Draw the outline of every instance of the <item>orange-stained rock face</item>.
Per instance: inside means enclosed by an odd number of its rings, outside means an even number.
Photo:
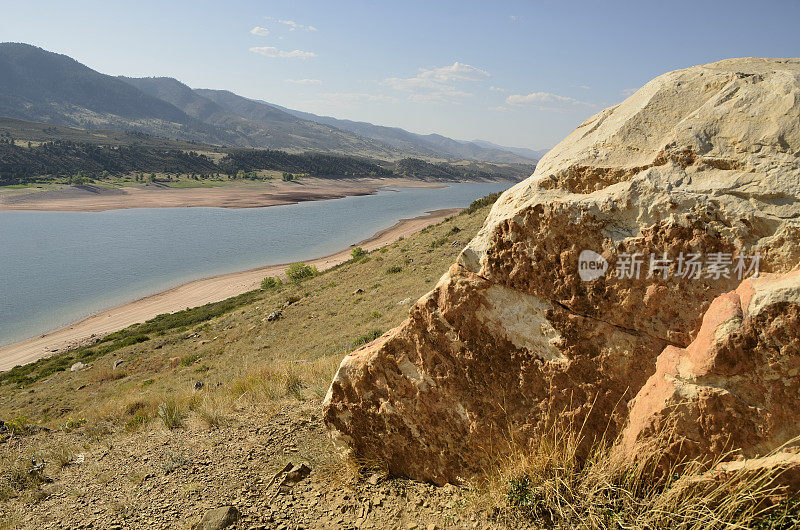
[[[496,203],[481,230],[432,292],[420,299],[403,325],[345,358],[324,402],[324,419],[337,446],[362,458],[387,463],[392,473],[440,483],[453,482],[480,470],[510,437],[525,439],[555,413],[582,426],[587,439],[619,435],[628,423],[630,401],[638,395],[635,407],[657,416],[658,404],[669,395],[669,388],[653,384],[651,400],[639,394],[657,371],[665,373],[697,349],[697,367],[741,374],[767,368],[749,358],[747,343],[760,347],[759,355],[791,370],[771,353],[777,336],[796,336],[789,308],[778,325],[769,319],[779,307],[742,319],[747,333],[708,359],[704,352],[720,338],[705,328],[742,305],[748,286],[722,298],[741,284],[738,274],[679,277],[678,255],[761,255],[760,272],[782,274],[797,267],[800,248],[800,60],[741,59],[692,68],[660,76],[624,102],[589,119],[542,159],[532,177],[508,190]],[[701,417],[719,415],[712,423],[721,430],[741,420],[741,438],[755,454],[786,436],[775,431],[782,422],[774,411],[768,421],[754,420],[729,391],[729,395],[702,399]],[[585,249],[608,261],[607,273],[587,282],[581,278],[578,260]],[[645,258],[639,278],[616,275],[625,254],[639,253]],[[670,257],[663,274],[648,275],[649,255]],[[796,389],[775,387],[773,396],[800,404]],[[764,372],[757,392],[768,395],[769,374]],[[744,376],[734,392],[747,394]],[[638,433],[653,428],[642,418]]]
[[[700,458],[714,459],[731,451],[748,458],[762,455],[780,447],[800,434],[800,279],[800,270],[786,275],[766,275],[756,280],[746,280],[737,290],[720,296],[710,305],[696,339],[686,348],[667,347],[658,358],[655,372],[632,402],[629,421],[622,438],[622,445],[632,453],[638,446],[666,433],[673,437],[666,454],[670,462]]]

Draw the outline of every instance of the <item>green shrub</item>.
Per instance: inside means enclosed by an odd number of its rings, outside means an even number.
[[[304,280],[312,277],[318,274],[317,267],[300,262],[291,264],[287,269],[286,274],[287,278],[294,283],[298,284]]]
[[[351,254],[352,260],[356,261],[360,260],[366,256],[367,256],[367,252],[361,247],[360,246],[352,249]]]
[[[471,214],[482,208],[486,206],[493,205],[497,200],[500,196],[502,192],[496,192],[475,200],[466,208],[461,212],[462,215],[466,215]]]
[[[387,274],[393,274],[402,272],[402,267],[398,265],[396,265],[388,268],[386,271]]]
[[[359,337],[354,340],[351,345],[352,348],[357,348],[363,345],[370,343],[378,338],[383,335],[383,331],[379,329],[374,329],[365,333]]]
[[[275,289],[281,287],[283,282],[280,278],[276,276],[277,277],[267,277],[263,279],[260,285],[261,290],[270,290]]]
[[[11,434],[21,435],[27,433],[31,430],[31,426],[29,421],[26,416],[19,416],[5,423],[5,426]]]
[[[443,245],[447,243],[448,239],[447,236],[436,239],[430,243],[430,249],[434,249]]]
[[[78,418],[69,417],[66,422],[62,425],[61,430],[68,432],[83,425],[87,423],[87,419],[82,417]]]
[[[190,366],[199,360],[203,356],[199,353],[193,353],[183,357],[180,361],[180,366],[185,367]]]
[[[135,412],[134,416],[126,424],[125,429],[128,431],[134,431],[148,422],[150,418],[145,411],[140,410]]]

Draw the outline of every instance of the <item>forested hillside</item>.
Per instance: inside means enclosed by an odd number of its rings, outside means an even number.
[[[43,143],[37,146],[25,147],[18,145],[7,139],[0,139],[0,185],[19,184],[37,181],[47,181],[54,177],[62,177],[86,179],[99,179],[112,175],[118,176],[134,172],[148,172],[208,175],[220,171],[219,167],[208,157],[195,152],[144,146],[103,146],[63,141]]]
[[[372,162],[354,157],[315,153],[294,154],[273,150],[232,150],[219,163],[220,170],[225,173],[234,174],[240,171],[274,170],[318,176],[384,176],[391,175],[392,171]]]

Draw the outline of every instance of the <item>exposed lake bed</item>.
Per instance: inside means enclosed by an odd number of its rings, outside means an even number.
[[[382,188],[391,187],[439,188],[447,185],[440,182],[394,177],[332,177],[326,178],[311,177],[290,181],[272,179],[261,181],[216,181],[212,180],[196,181],[163,182],[148,184],[122,185],[104,182],[72,186],[43,185],[18,188],[10,187],[0,188],[0,210],[81,211],[100,211],[121,209],[146,208],[210,207],[229,208],[255,208],[373,194]]]

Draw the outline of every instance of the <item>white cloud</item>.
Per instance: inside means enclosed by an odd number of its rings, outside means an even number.
[[[250,30],[250,34],[261,36],[268,36],[269,34],[269,29],[259,26],[257,26]]]
[[[489,107],[488,110],[493,111],[501,112],[505,112],[511,110],[507,107],[503,106],[496,106],[494,107]]]
[[[580,88],[586,90],[590,90],[590,86],[586,85],[577,85],[577,88]]]
[[[251,47],[249,51],[272,58],[298,58],[303,59],[316,57],[316,53],[299,50],[294,50],[288,51],[284,50],[280,50],[275,47],[267,46],[263,47]]]
[[[526,106],[533,106],[539,108],[539,110],[562,110],[569,107],[580,106],[594,106],[593,104],[568,97],[546,92],[533,92],[526,95],[511,94],[505,99],[509,105]]]
[[[494,86],[490,86],[490,90],[492,91],[504,93],[508,92],[508,90],[498,87]]]
[[[317,28],[313,26],[300,24],[292,20],[277,19],[270,17],[266,17],[267,20],[274,21],[281,24],[288,26],[290,31],[300,30],[307,31],[317,31]]]
[[[421,69],[416,76],[407,78],[389,77],[381,83],[396,90],[410,92],[409,99],[415,102],[452,102],[456,99],[473,96],[471,93],[458,89],[454,84],[462,82],[475,82],[484,80],[491,75],[484,70],[464,63],[455,62],[451,65],[430,69]]]
[[[631,95],[637,91],[639,89],[631,88],[627,88],[629,89],[624,89],[621,91],[622,95],[626,96],[627,97]]]
[[[521,17],[517,15],[509,15],[509,19],[513,22],[517,22],[521,20]]]
[[[304,79],[285,79],[285,82],[297,84],[310,85],[317,85],[322,84],[322,80],[316,79],[302,78]]]

